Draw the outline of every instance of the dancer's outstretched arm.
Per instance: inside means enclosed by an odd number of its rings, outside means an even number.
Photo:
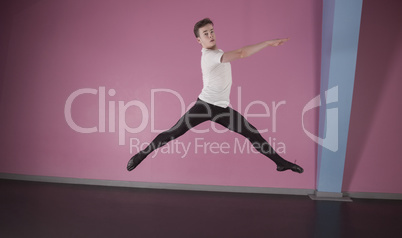
[[[243,47],[239,49],[233,51],[225,52],[222,57],[221,60],[222,63],[230,62],[238,59],[245,58],[254,54],[260,51],[268,46],[278,46],[289,40],[289,38],[285,38],[283,39],[269,40],[256,44]]]

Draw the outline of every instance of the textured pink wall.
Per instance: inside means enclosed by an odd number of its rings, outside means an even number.
[[[37,1],[15,14],[10,28],[7,61],[4,73],[0,106],[1,151],[0,172],[35,175],[98,179],[196,184],[296,188],[314,189],[316,146],[303,131],[301,113],[306,103],[317,95],[319,90],[322,3],[318,0],[254,1],[127,1],[88,0],[84,1],[49,1]],[[260,100],[269,107],[270,117],[247,117],[257,128],[269,130],[261,134],[281,151],[284,157],[303,166],[306,172],[300,175],[289,172],[278,173],[270,160],[259,154],[236,150],[236,143],[242,147],[245,142],[244,138],[232,132],[217,133],[213,131],[225,129],[215,124],[205,123],[195,129],[209,129],[208,133],[189,132],[163,150],[156,151],[133,172],[127,172],[125,168],[128,160],[136,150],[130,151],[130,142],[148,143],[158,134],[151,129],[166,129],[174,124],[189,105],[196,100],[202,86],[200,63],[201,47],[197,44],[192,31],[194,22],[209,16],[215,23],[218,47],[226,51],[268,39],[290,36],[290,41],[280,47],[267,49],[250,58],[232,63],[233,74],[232,107],[244,114],[249,104]],[[65,105],[71,95],[79,89],[86,89],[89,93],[78,96],[71,105],[71,117],[78,126],[95,129],[96,133],[79,133],[68,125],[65,114]],[[305,127],[313,133],[317,133],[317,110],[305,115]],[[262,103],[249,106],[248,114],[266,114]],[[144,124],[143,130],[133,133],[119,131],[119,127],[123,122],[134,129]],[[151,103],[152,92],[158,89],[169,90],[176,93],[159,92],[154,94],[155,104]],[[189,152],[184,156],[184,151],[173,146],[189,145]],[[282,103],[274,117],[272,105]],[[203,143],[213,143],[227,153],[219,152],[219,148],[207,146]],[[132,105],[124,112],[122,106]],[[186,108],[181,107],[180,97]],[[109,116],[109,109],[116,108]],[[116,124],[109,126],[110,121]]]
[[[402,95],[400,91],[402,87],[402,30],[401,26],[402,18],[400,11],[402,7],[402,2],[397,0],[383,2],[371,0],[365,0],[363,4],[355,82],[345,168],[343,190],[353,192],[367,192],[402,193],[402,165],[400,152],[402,143],[401,137],[402,131]]]

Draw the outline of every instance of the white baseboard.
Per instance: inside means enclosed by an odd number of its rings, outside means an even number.
[[[123,187],[138,188],[161,189],[181,190],[198,191],[225,192],[246,193],[269,194],[296,195],[306,195],[304,196],[315,194],[315,189],[303,189],[281,188],[256,187],[236,186],[203,185],[193,184],[160,183],[145,182],[125,181],[89,179],[58,177],[46,176],[26,175],[6,173],[0,173],[0,179],[18,180],[40,182],[57,183],[68,184],[89,185],[104,186]],[[345,192],[343,194],[351,198],[374,199],[385,199],[402,200],[402,194],[386,193],[346,192]]]

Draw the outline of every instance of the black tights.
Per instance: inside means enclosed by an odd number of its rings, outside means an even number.
[[[190,108],[179,120],[172,128],[159,134],[150,144],[150,145],[141,152],[144,158],[156,149],[167,144],[168,142],[177,138],[184,134],[193,127],[210,120],[246,137],[260,153],[268,157],[278,165],[276,166],[285,166],[289,163],[276,153],[266,140],[262,137],[256,128],[252,125],[238,112],[230,107],[224,108],[210,104],[202,100],[198,99],[193,107]]]

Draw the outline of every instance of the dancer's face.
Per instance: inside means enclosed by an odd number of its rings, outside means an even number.
[[[199,28],[199,37],[197,37],[197,41],[201,44],[203,48],[212,49],[216,49],[216,39],[212,23],[207,25],[201,28]]]

